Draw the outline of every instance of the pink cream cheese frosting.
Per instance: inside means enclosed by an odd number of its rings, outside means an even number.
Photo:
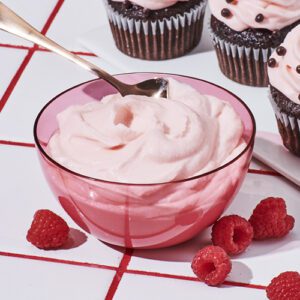
[[[166,8],[171,6],[179,2],[190,1],[188,0],[166,0],[131,0],[131,2],[140,6],[147,9],[152,10],[157,10]],[[125,0],[112,0],[115,2],[125,2]]]
[[[208,0],[211,11],[214,16],[232,29],[240,32],[250,28],[261,28],[271,30],[269,31],[279,30],[287,26],[292,24],[300,19],[300,0],[234,0],[230,1],[224,0]],[[228,9],[230,13],[228,14]]]
[[[300,25],[299,25],[291,31],[286,37],[283,43],[279,49],[282,51],[274,51],[269,61],[268,72],[270,84],[281,92],[287,97],[295,103],[300,104]]]
[[[58,123],[58,130],[51,138],[48,145],[48,152],[51,157],[62,165],[78,173],[103,180],[127,183],[158,183],[184,179],[207,172],[219,167],[234,158],[242,152],[246,146],[242,137],[244,128],[241,120],[231,105],[215,97],[201,94],[193,88],[169,78],[169,99],[158,99],[142,96],[129,96],[123,97],[119,94],[110,95],[105,97],[100,101],[95,101],[82,105],[74,105],[61,112],[57,117]]]

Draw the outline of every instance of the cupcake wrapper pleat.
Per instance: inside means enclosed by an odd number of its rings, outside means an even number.
[[[160,20],[154,21],[145,21],[137,20],[121,15],[108,4],[106,6],[111,30],[117,47],[124,53],[132,57],[150,60],[159,60],[168,59],[181,56],[194,48],[199,43],[202,34],[204,13],[205,13],[206,1],[204,1],[197,5],[188,12]]]
[[[268,86],[267,63],[269,57],[274,50],[273,48],[259,49],[241,46],[231,43],[225,41],[217,36],[212,32],[214,46],[217,56],[220,68],[224,75],[233,80],[242,84],[253,86],[263,87]]]
[[[296,117],[288,115],[288,114],[281,111],[273,99],[271,95],[269,95],[270,100],[275,113],[276,118],[278,127],[284,146],[293,153],[298,156],[300,156],[300,119]]]

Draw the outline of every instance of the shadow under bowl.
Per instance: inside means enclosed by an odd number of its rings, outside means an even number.
[[[241,118],[244,126],[243,137],[247,145],[245,149],[239,155],[229,162],[218,168],[202,175],[178,181],[153,184],[131,184],[112,182],[91,178],[74,172],[66,168],[55,161],[47,154],[47,143],[58,127],[56,115],[71,105],[81,104],[100,99],[109,94],[116,93],[115,89],[103,80],[99,79],[83,83],[65,91],[47,103],[37,116],[34,127],[34,136],[41,166],[47,181],[54,194],[64,209],[80,227],[97,238],[110,244],[132,248],[159,248],[174,245],[190,239],[216,221],[231,202],[240,188],[248,169],[252,155],[255,135],[255,121],[251,112],[244,102],[230,92],[214,84],[199,79],[183,76],[168,74],[142,73],[116,75],[118,79],[128,83],[133,83],[155,77],[171,77],[178,81],[183,82],[193,87],[201,93],[215,96],[230,103]]]

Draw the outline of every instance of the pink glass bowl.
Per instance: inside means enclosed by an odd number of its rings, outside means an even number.
[[[43,108],[37,117],[34,128],[34,136],[43,172],[50,187],[64,209],[80,227],[102,241],[121,246],[135,248],[158,248],[178,244],[191,238],[216,221],[231,202],[241,186],[248,169],[252,154],[255,134],[255,122],[252,114],[247,106],[241,100],[231,93],[220,87],[208,82],[194,78],[168,74],[140,73],[117,75],[121,81],[132,83],[159,76],[166,77],[172,77],[177,80],[189,84],[202,93],[216,96],[232,104],[244,123],[244,138],[247,144],[246,149],[230,162],[208,173],[184,180],[157,184],[124,184],[99,180],[81,175],[71,171],[56,162],[47,155],[46,149],[49,139],[57,129],[56,115],[69,106],[75,104],[83,104],[90,101],[100,99],[106,95],[117,92],[114,88],[100,79],[84,83],[74,87],[58,95]]]

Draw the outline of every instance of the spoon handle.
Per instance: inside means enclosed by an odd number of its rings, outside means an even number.
[[[121,92],[124,88],[129,87],[95,65],[86,60],[83,59],[79,56],[72,53],[61,46],[55,42],[45,36],[6,6],[0,1],[0,29],[25,39],[43,47],[62,56],[83,68],[91,72],[107,81]]]

